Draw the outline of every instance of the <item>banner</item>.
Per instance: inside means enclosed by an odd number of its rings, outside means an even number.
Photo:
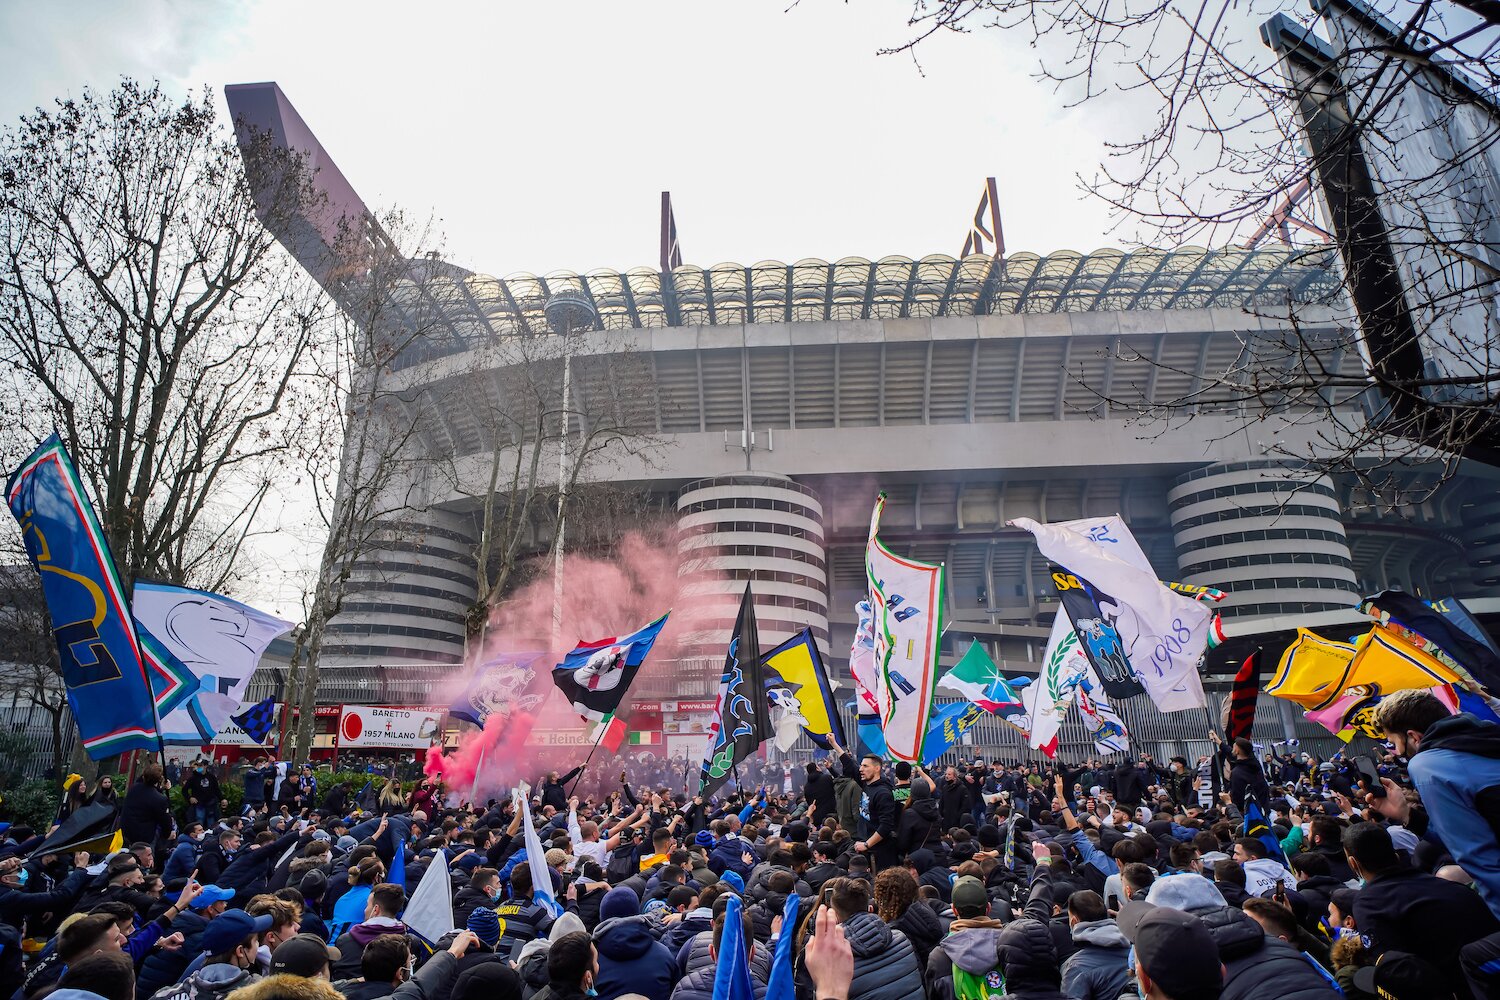
[[[133,750],[159,750],[159,732],[153,697],[135,630],[106,540],[73,466],[57,435],[52,435],[7,479],[7,505],[19,524],[22,540],[33,567],[39,571],[69,704],[86,753],[95,760]]]
[[[1098,677],[1094,674],[1092,666],[1085,661],[1085,674],[1074,686],[1074,694],[1081,716],[1098,753],[1102,755],[1129,751],[1129,736],[1123,720],[1113,708]]]
[[[489,657],[477,667],[469,683],[450,708],[451,715],[483,728],[490,715],[497,713],[507,721],[518,712],[534,714],[545,699],[546,692],[543,686],[548,671],[535,667],[544,654],[539,652],[499,653]]]
[[[730,641],[720,682],[716,720],[700,771],[700,794],[706,798],[721,787],[732,773],[735,765],[750,756],[772,733],[768,701],[761,666],[757,628],[750,588],[747,584],[741,603],[734,631]]]
[[[343,705],[338,730],[338,749],[371,748],[426,749],[441,738],[443,709],[385,707],[362,705]]]
[[[879,706],[875,693],[878,682],[875,664],[874,615],[868,598],[857,602],[855,607],[856,627],[851,645],[850,666],[856,694],[853,706],[856,712],[857,738],[865,753],[872,753],[882,758],[887,756]],[[861,747],[846,747],[857,754]]]
[[[582,718],[596,725],[595,740],[612,753],[617,751],[626,734],[625,720],[617,718],[615,712],[669,617],[663,616],[629,635],[579,643],[551,672],[553,682]]]
[[[132,611],[144,649],[160,713],[163,741],[170,745],[203,745],[212,743],[241,703],[248,684],[270,642],[290,631],[294,625],[221,595],[142,579],[134,587]],[[175,703],[167,685],[180,676],[187,678],[187,686]]]
[[[866,551],[866,569],[874,620],[874,661],[877,679],[875,691],[888,755],[898,760],[919,761],[931,714],[939,660],[944,567],[897,556],[879,541],[878,530],[887,495],[880,493],[872,513]]]
[[[1463,625],[1477,626],[1458,602],[1453,599],[1441,610],[1412,595],[1393,590],[1383,592],[1362,602],[1361,610],[1375,618],[1377,622],[1450,665],[1493,693],[1500,694],[1500,660],[1487,643],[1471,634]]]
[[[1213,613],[1202,603],[1176,593],[1161,583],[1150,569],[1140,567],[1106,549],[1107,544],[1069,526],[1093,522],[1071,522],[1067,525],[1044,525],[1025,517],[1008,522],[1033,534],[1044,557],[1063,566],[1078,580],[1088,580],[1097,593],[1109,599],[1100,601],[1098,626],[1108,623],[1116,632],[1129,668],[1160,710],[1170,713],[1206,705],[1198,665],[1207,644]],[[1084,646],[1097,636],[1093,621],[1081,626],[1075,621],[1074,626]],[[1110,534],[1123,539],[1123,524],[1110,530]]]
[[[555,887],[547,865],[539,836],[533,823],[530,808],[530,787],[523,783],[513,791],[513,810],[522,816],[522,830],[527,863],[532,879],[532,898],[534,903],[544,905],[554,919],[563,915],[564,908],[555,897]]]
[[[789,751],[803,732],[821,749],[830,749],[827,738],[830,734],[841,746],[846,744],[827,672],[810,630],[804,629],[762,657],[762,666],[775,745],[783,752]]]
[[[994,715],[1022,733],[1028,733],[1025,707],[1020,690],[1029,680],[1024,678],[1015,683],[1008,681],[980,644],[975,642],[956,665],[937,681],[937,690],[961,696],[965,701],[935,707],[923,748],[923,765],[928,766],[950,750],[981,719]]]

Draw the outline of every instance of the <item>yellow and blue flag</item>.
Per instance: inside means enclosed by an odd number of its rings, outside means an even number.
[[[847,746],[825,667],[810,630],[804,629],[762,657],[762,669],[776,745],[784,752],[790,749],[803,732],[821,749],[831,749],[827,739],[830,734],[842,746]]]

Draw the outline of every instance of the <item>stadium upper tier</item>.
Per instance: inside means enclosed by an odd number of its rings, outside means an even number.
[[[1253,249],[1187,247],[1173,250],[1100,250],[1087,255],[1065,250],[1043,256],[1020,252],[1007,257],[931,255],[918,260],[893,255],[873,261],[851,256],[832,262],[809,258],[790,264],[766,261],[749,266],[727,263],[704,267],[685,265],[664,272],[647,268],[495,278],[436,261],[414,260],[405,307],[410,325],[431,331],[403,351],[395,366],[404,367],[475,347],[489,337],[549,333],[544,310],[548,297],[565,288],[586,295],[596,310],[595,330],[1002,314],[1104,312],[1155,309],[1272,307],[1330,301],[1340,288],[1329,251],[1271,247]]]

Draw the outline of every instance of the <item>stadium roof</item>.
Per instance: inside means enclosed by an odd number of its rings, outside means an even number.
[[[1065,250],[1045,256],[1019,252],[1001,260],[986,256],[865,259],[851,256],[832,262],[809,258],[790,264],[768,261],[752,265],[680,266],[666,273],[652,269],[496,277],[470,273],[440,262],[415,261],[411,294],[405,303],[409,321],[432,332],[402,354],[398,367],[467,349],[490,336],[548,333],[544,309],[548,297],[564,288],[587,295],[597,311],[597,330],[998,314],[1144,310],[1148,309],[1273,307],[1327,301],[1339,290],[1331,250],[1268,246],[1253,249],[1100,250],[1088,255]]]

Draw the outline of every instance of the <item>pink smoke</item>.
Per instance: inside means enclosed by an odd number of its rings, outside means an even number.
[[[427,776],[441,779],[448,788],[471,800],[481,800],[486,792],[515,785],[522,778],[534,781],[534,776],[524,773],[520,766],[529,755],[524,750],[525,741],[535,723],[533,717],[523,711],[509,717],[497,714],[489,717],[483,730],[466,734],[452,753],[445,755],[437,744],[428,749],[423,771]]]

